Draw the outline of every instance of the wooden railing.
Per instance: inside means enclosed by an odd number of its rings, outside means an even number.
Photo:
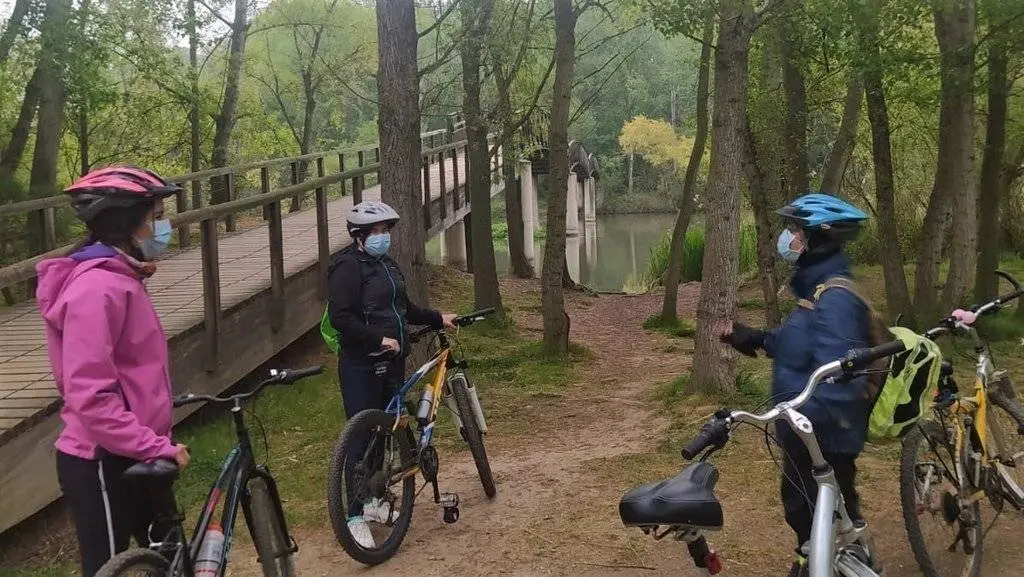
[[[380,163],[375,148],[372,161],[368,160],[364,149],[356,151],[357,167],[345,168],[344,156],[352,151],[332,151],[199,172],[175,178],[175,182],[198,182],[213,177],[234,175],[251,170],[260,170],[261,191],[254,195],[180,212],[169,217],[176,229],[179,243],[187,237],[190,225],[199,224],[204,300],[204,332],[206,356],[204,368],[209,371],[215,370],[219,359],[219,336],[222,313],[219,256],[219,222],[244,211],[262,208],[269,236],[271,311],[271,330],[276,333],[283,324],[286,315],[282,209],[281,201],[314,192],[317,228],[317,259],[320,281],[318,289],[321,298],[326,298],[326,281],[331,252],[328,230],[328,206],[327,187],[341,183],[341,195],[351,194],[355,203],[362,202],[363,182],[368,175],[379,175]],[[442,222],[447,218],[449,209],[455,214],[468,202],[459,192],[465,181],[460,182],[459,157],[465,158],[466,141],[449,142],[435,146],[438,135],[426,135],[427,146],[422,152],[424,227],[429,230],[432,225],[431,165],[439,165],[440,184],[439,214]],[[0,269],[0,289],[35,278],[35,265],[42,260],[65,255],[75,245],[66,245]],[[316,178],[271,190],[269,172],[271,167],[305,161],[315,164]],[[36,211],[52,222],[54,209],[68,203],[67,197],[59,196],[0,206],[0,216]],[[325,175],[324,158],[334,154],[339,154],[339,172]],[[451,162],[454,181],[449,191],[445,164]],[[497,173],[501,156],[497,154],[490,168]],[[351,182],[350,190],[346,190],[345,182]]]

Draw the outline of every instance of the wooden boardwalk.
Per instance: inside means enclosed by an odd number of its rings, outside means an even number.
[[[34,422],[39,416],[48,414],[57,408],[59,397],[55,387],[47,354],[43,322],[34,300],[0,310],[0,445]],[[203,285],[200,250],[193,248],[169,255],[158,263],[158,271],[146,284],[169,339],[203,322]],[[226,310],[269,288],[271,281],[268,234],[264,225],[222,237],[219,242],[220,283],[222,288],[222,308]],[[306,210],[283,217],[285,277],[312,266],[318,259],[316,210]],[[331,253],[337,252],[351,242],[345,226],[347,212],[352,207],[352,196],[344,196],[329,203],[328,219]],[[440,199],[440,177],[438,164],[431,166],[432,198]],[[374,186],[363,191],[364,200],[379,199],[380,187]],[[451,162],[445,163],[447,188],[451,190],[454,179]],[[464,159],[460,157],[458,182],[465,182]]]

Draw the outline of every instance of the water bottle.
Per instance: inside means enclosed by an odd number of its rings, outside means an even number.
[[[422,424],[429,422],[434,398],[433,388],[427,385],[419,402],[417,414],[418,421]]]
[[[194,571],[195,577],[213,577],[217,575],[222,561],[222,556],[225,540],[225,536],[221,526],[215,522],[211,522],[204,536],[194,567]]]

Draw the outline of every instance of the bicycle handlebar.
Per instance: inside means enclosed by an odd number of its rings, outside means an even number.
[[[844,357],[821,366],[811,374],[803,391],[794,399],[780,403],[766,413],[758,415],[742,411],[732,411],[723,408],[716,412],[713,418],[703,426],[697,436],[681,450],[681,454],[686,460],[691,460],[710,447],[712,452],[723,447],[728,441],[730,424],[741,422],[764,427],[780,419],[788,420],[793,426],[798,426],[801,419],[806,423],[806,418],[796,411],[809,401],[815,390],[822,382],[835,380],[832,376],[842,373],[849,376],[868,367],[876,361],[899,353],[905,350],[904,342],[897,340],[871,348],[850,350]]]
[[[1014,290],[985,304],[972,306],[969,311],[978,317],[997,311],[1010,302],[1024,296],[1024,288],[1016,278],[1004,271],[995,271],[995,274],[1004,279],[1013,286]],[[964,328],[969,328],[973,321],[965,323],[954,315],[950,315],[940,320],[938,325],[924,333],[925,337],[932,340],[945,333]]]
[[[489,307],[456,317],[452,322],[455,326],[460,327],[469,326],[484,319],[495,312],[497,308]],[[416,342],[426,335],[435,332],[443,331],[444,327],[438,328],[427,326],[414,331],[409,334],[409,338],[410,342]]]
[[[289,385],[303,379],[323,373],[323,366],[313,366],[305,368],[295,369],[271,370],[269,378],[261,382],[251,391],[225,397],[220,397],[208,395],[199,395],[190,393],[177,396],[172,403],[175,408],[200,402],[236,403],[249,398],[259,393],[263,388],[273,385]]]

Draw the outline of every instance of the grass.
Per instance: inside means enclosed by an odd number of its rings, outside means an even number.
[[[660,315],[656,314],[649,317],[643,324],[643,328],[649,330],[657,330],[674,337],[687,338],[692,338],[695,334],[695,326],[693,322],[688,319],[675,318],[668,322],[664,321]]]
[[[646,292],[662,281],[668,271],[672,234],[670,230],[651,249],[647,270],[638,278],[629,280],[624,290],[629,293]],[[684,241],[681,277],[683,282],[702,281],[703,260],[705,245],[705,228],[700,225],[692,225],[688,228]],[[744,222],[740,228],[739,249],[739,273],[743,274],[756,269],[756,230],[752,223]]]

